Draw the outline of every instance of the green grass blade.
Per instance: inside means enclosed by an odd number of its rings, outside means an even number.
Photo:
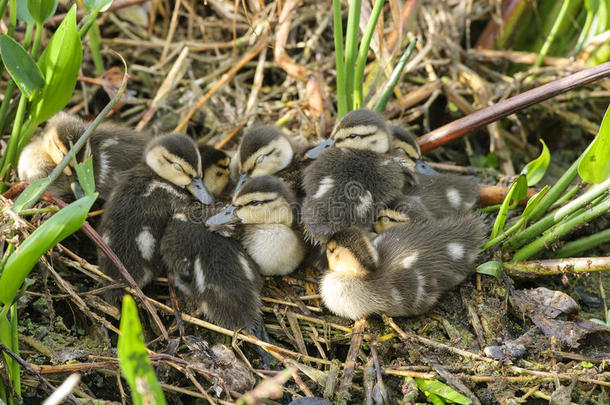
[[[345,74],[345,84],[347,100],[347,110],[349,111],[353,110],[353,93],[354,85],[355,65],[358,47],[359,31],[359,24],[361,5],[361,0],[353,0],[349,2],[349,7],[345,45],[345,64],[344,68]]]
[[[10,256],[0,278],[0,301],[6,305],[10,305],[21,285],[33,267],[42,255],[68,236],[79,229],[83,225],[90,208],[97,198],[96,194],[78,200],[60,210],[31,234],[18,248],[15,253]]]
[[[558,15],[553,24],[551,30],[545,40],[537,58],[533,66],[537,67],[541,66],[542,62],[549,51],[555,39],[564,20],[568,14],[572,0],[564,0]]]
[[[364,72],[370,47],[370,43],[376,27],[385,0],[376,0],[370,17],[365,30],[360,46],[357,59],[354,80],[354,110],[363,107],[363,88]]]
[[[532,161],[527,164],[523,169],[521,173],[526,175],[527,179],[528,186],[532,186],[538,183],[543,178],[546,171],[550,162],[550,153],[546,145],[542,139],[539,139],[543,146],[543,149],[539,157]]]
[[[162,405],[166,403],[161,387],[158,382],[153,368],[150,361],[143,338],[142,327],[137,312],[136,304],[131,296],[126,295],[123,300],[120,328],[121,333],[119,337],[118,344],[119,365],[123,376],[130,385],[133,403],[137,405],[142,404],[149,404]]]
[[[333,17],[334,37],[334,41],[336,65],[336,81],[338,118],[340,118],[347,113],[347,100],[345,80],[344,55],[343,48],[343,34],[341,8],[340,0],[333,0]]]
[[[510,208],[514,208],[527,194],[527,182],[524,175],[520,175],[512,184],[501,206],[495,221],[493,227],[490,239],[493,239],[500,234],[504,227],[508,211]]]
[[[443,402],[446,401],[457,404],[468,405],[473,402],[468,398],[442,382],[435,380],[428,380],[420,378],[416,378],[415,380],[420,391],[424,392],[428,396],[433,395],[442,398]]]
[[[598,134],[594,140],[584,153],[583,157],[578,166],[578,173],[585,182],[598,184],[610,178],[610,106],[606,112],[602,121]]]
[[[415,47],[416,39],[410,43],[398,62],[390,77],[383,90],[383,92],[378,102],[375,107],[376,112],[383,113],[387,104],[402,73]]]

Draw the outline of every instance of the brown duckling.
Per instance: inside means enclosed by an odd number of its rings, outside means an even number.
[[[303,259],[306,253],[306,247],[300,233],[294,227],[296,223],[298,208],[294,194],[281,179],[271,176],[261,176],[249,180],[236,192],[231,205],[218,214],[208,219],[205,223],[213,230],[227,232],[240,241],[250,256],[258,265],[262,275],[285,275],[295,270]]]
[[[84,161],[92,154],[95,183],[100,198],[106,200],[109,196],[121,173],[133,167],[135,163],[141,161],[146,144],[152,138],[148,135],[116,124],[106,123],[100,125],[89,138],[88,146],[83,148],[76,156],[77,161]],[[18,175],[21,180],[31,181],[48,176],[67,154],[70,148],[70,143],[75,144],[86,129],[88,124],[77,116],[61,112],[50,119],[43,133],[25,146],[20,156],[18,167]],[[67,166],[63,173],[54,183],[50,185],[48,191],[60,197],[73,199],[73,183],[77,182],[72,166]]]
[[[425,313],[433,307],[444,292],[453,288],[463,281],[474,269],[474,264],[484,239],[484,227],[482,221],[472,213],[461,217],[447,218],[427,223],[416,223],[393,227],[383,232],[371,242],[362,229],[351,227],[334,234],[327,243],[327,255],[329,266],[321,281],[320,291],[325,305],[335,314],[355,320],[373,314],[385,313],[389,316],[411,316]]]
[[[160,242],[168,222],[176,212],[183,211],[192,201],[191,194],[205,204],[211,204],[212,198],[203,185],[201,157],[194,142],[187,136],[179,134],[167,134],[153,138],[146,147],[144,161],[122,174],[105,205],[99,228],[100,235],[121,260],[141,288],[147,285],[154,276],[164,275],[165,271],[161,263],[159,252]],[[102,271],[116,280],[120,279],[118,270],[103,253],[99,252],[99,264]]]
[[[205,228],[204,224],[206,213],[195,207],[175,214],[166,227],[160,246],[161,258],[167,269],[173,274],[175,286],[180,293],[187,309],[199,308],[208,320],[220,326],[235,330],[241,327],[256,335],[262,323],[262,306],[260,295],[263,283],[258,267],[237,240],[224,237]]]
[[[237,191],[250,178],[267,175],[273,175],[280,178],[294,191],[298,194],[300,190],[300,176],[303,165],[302,155],[307,147],[304,142],[299,142],[295,139],[289,137],[277,127],[265,125],[253,128],[246,131],[240,142],[237,152],[234,157],[239,174],[239,179],[236,187]]]

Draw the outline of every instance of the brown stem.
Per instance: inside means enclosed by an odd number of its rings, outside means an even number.
[[[504,100],[494,105],[484,108],[432,131],[418,139],[422,153],[426,153],[483,126],[498,120],[532,105],[536,104],[560,94],[596,81],[610,74],[610,61],[600,65],[586,69]]]
[[[512,263],[508,262],[503,263],[503,267],[511,276],[532,277],[551,275],[559,275],[567,273],[581,273],[597,271],[606,271],[610,270],[610,257],[589,257],[585,258],[576,258],[537,260],[517,262]]]

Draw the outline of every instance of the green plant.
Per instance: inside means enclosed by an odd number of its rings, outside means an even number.
[[[361,0],[349,1],[349,6],[344,49],[343,44],[343,31],[341,13],[341,5],[339,0],[333,0],[333,15],[335,56],[337,79],[337,106],[338,118],[353,110],[365,106],[366,96],[364,86],[365,79],[364,74],[372,38],[384,4],[384,0],[375,0],[373,9],[363,34],[362,40],[358,47]],[[414,40],[408,47],[385,84],[383,92],[375,106],[376,111],[383,112],[388,101],[408,60],[414,49]]]
[[[142,327],[137,312],[136,304],[131,296],[126,295],[123,300],[120,327],[121,332],[118,342],[118,352],[120,368],[123,376],[127,381],[131,389],[132,400],[134,404],[152,404],[161,405],[166,403],[162,390],[150,361],[142,333]]]
[[[17,103],[17,109],[13,120],[11,133],[6,150],[0,161],[0,179],[6,179],[10,169],[15,167],[22,149],[28,143],[38,126],[66,106],[75,88],[82,59],[82,48],[81,41],[95,21],[97,14],[111,5],[111,0],[88,1],[89,13],[86,17],[82,29],[78,30],[76,22],[76,5],[72,6],[39,58],[44,22],[54,14],[57,6],[57,0],[11,0],[8,34],[0,36],[0,53],[3,63],[12,79],[7,87],[0,109],[0,130],[8,127],[9,109],[15,88],[19,88],[22,97],[12,102]],[[26,33],[23,45],[18,44],[12,37],[18,18],[26,23]],[[32,47],[28,54],[27,50],[31,45],[32,36],[34,36]],[[0,186],[0,192],[6,188],[3,182]]]
[[[545,144],[539,158],[527,165],[524,170],[528,179],[527,185],[522,174],[512,185],[498,213],[490,239],[483,247],[487,249],[502,242],[502,250],[513,253],[513,261],[521,261],[530,259],[564,236],[569,234],[577,227],[607,213],[610,209],[610,133],[610,107],[604,117],[598,134],[589,146],[552,187],[546,186],[536,195],[531,198],[517,221],[505,231],[506,214],[509,208],[516,208],[516,204],[525,197],[528,184],[533,185],[542,178],[550,157]],[[567,257],[583,252],[610,240],[610,232],[606,230],[569,243],[557,251],[556,256]],[[579,196],[573,197],[578,189],[577,185],[566,191],[579,173],[584,182],[595,183]],[[485,264],[480,267],[480,272],[493,275],[497,270],[497,265]]]

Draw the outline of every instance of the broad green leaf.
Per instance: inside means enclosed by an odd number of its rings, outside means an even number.
[[[161,405],[166,403],[162,390],[157,380],[154,369],[151,364],[143,338],[142,327],[137,312],[136,304],[131,296],[126,295],[123,300],[120,327],[121,333],[118,340],[118,352],[120,368],[123,376],[130,385],[133,403],[137,405],[142,404],[150,404]]]
[[[489,261],[479,265],[476,269],[477,273],[489,275],[499,279],[501,275],[502,270],[502,266],[501,262],[495,261]]]
[[[512,184],[502,204],[501,205],[493,227],[490,239],[494,239],[503,230],[506,220],[508,210],[517,206],[517,205],[527,194],[527,182],[524,175],[520,175]]]
[[[468,398],[447,385],[436,380],[427,380],[419,378],[416,378],[417,385],[419,389],[427,395],[432,394],[442,398],[443,399],[455,403],[464,405],[468,405],[473,402]]]
[[[58,1],[56,0],[27,0],[27,7],[31,16],[38,24],[42,24],[55,13]]]
[[[598,184],[604,181],[610,177],[610,106],[606,112],[601,124],[600,129],[595,139],[585,152],[578,166],[578,173],[585,182]]]
[[[521,173],[526,175],[527,181],[528,186],[532,186],[536,184],[543,178],[549,164],[550,160],[550,153],[546,145],[542,139],[539,139],[543,146],[543,150],[538,158],[528,163],[523,169]]]
[[[541,200],[551,187],[550,185],[545,185],[542,189],[528,200],[525,208],[521,216],[525,219],[529,219],[530,216],[533,211],[540,202]]]
[[[42,54],[38,63],[45,79],[45,85],[42,91],[36,93],[32,101],[31,110],[33,125],[37,125],[46,120],[64,108],[72,96],[77,80],[82,58],[82,47],[76,24],[76,5],[73,5],[60,25]]]
[[[97,193],[78,200],[63,208],[35,230],[31,235],[22,242],[8,259],[0,279],[0,302],[9,305],[30,271],[42,255],[68,236],[82,227],[90,208],[97,198]]]
[[[17,18],[22,21],[23,21],[27,24],[34,24],[35,22],[34,18],[33,18],[28,9],[28,0],[17,0]]]
[[[79,183],[83,190],[86,195],[92,195],[95,191],[95,182],[93,170],[93,157],[91,156],[83,163],[78,163],[75,165],[75,169]]]
[[[28,202],[37,195],[38,195],[41,189],[46,189],[50,183],[50,178],[46,177],[31,182],[26,188],[19,196],[14,202],[12,210],[16,213],[19,213]]]
[[[45,83],[44,78],[40,70],[30,55],[25,50],[22,46],[9,36],[5,34],[0,36],[0,52],[3,61],[8,71],[15,82],[25,96],[30,97],[38,90],[42,89]]]
[[[92,10],[100,12],[106,11],[110,6],[111,5],[113,0],[84,0],[84,3],[86,7],[90,10]]]

